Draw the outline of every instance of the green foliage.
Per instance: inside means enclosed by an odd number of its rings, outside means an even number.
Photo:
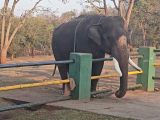
[[[31,16],[27,18],[25,23],[24,24],[17,32],[8,50],[8,56],[14,55],[14,57],[22,56],[27,55],[50,55],[52,54],[51,43],[52,38],[52,34],[55,28],[59,26],[61,24],[69,21],[77,16],[77,11],[75,10],[71,11],[69,11],[62,14],[60,17],[55,15],[54,13],[48,12],[43,12],[35,17]],[[14,17],[12,23],[12,25],[10,33],[14,32],[13,31],[16,27],[21,19],[18,17]],[[8,20],[8,15],[7,18]],[[0,22],[1,24],[1,19]],[[6,26],[7,28],[7,25]]]
[[[31,54],[30,51],[32,49],[36,49],[37,51],[41,51],[42,54],[51,54],[51,43],[53,28],[53,26],[48,23],[46,21],[39,17],[30,17],[29,19],[28,17],[25,23],[22,28],[18,31],[14,38],[13,42],[12,42],[10,47],[9,48],[8,52],[10,55],[14,54],[16,56],[27,54],[27,55]],[[14,19],[14,22],[19,21],[19,18],[15,18],[17,19]],[[14,26],[16,26],[16,23],[12,26],[11,33],[13,28],[14,31]],[[49,53],[45,53],[46,51],[50,51]]]
[[[24,24],[18,31],[13,39],[14,39],[10,46],[8,50],[8,54],[9,56],[14,55],[15,57],[17,56],[32,55],[32,51],[36,55],[48,55],[52,54],[51,45],[52,34],[55,28],[59,26],[61,24],[67,22],[76,17],[77,17],[78,14],[76,10],[71,10],[73,11],[68,11],[63,13],[61,16],[57,16],[54,12],[45,11],[35,17],[31,15],[27,18],[25,23]],[[131,19],[131,23],[133,31],[133,43],[136,44],[142,44],[142,31],[140,25],[140,23],[144,26],[147,34],[146,40],[151,43],[152,42],[159,43],[160,41],[160,8],[160,1],[158,0],[135,0],[135,4],[132,12]],[[80,14],[98,14],[98,11],[91,5],[86,1],[88,0],[84,0],[79,2],[83,5],[83,9]],[[21,19],[18,17],[14,17],[12,21],[12,25],[10,33],[14,32],[13,31],[16,27]],[[109,16],[112,16],[117,15],[117,10],[114,8],[108,6],[108,12]],[[91,0],[93,3],[99,7],[103,7],[103,1],[101,0]],[[128,5],[129,0],[123,0],[124,5]],[[7,14],[6,18],[7,22],[10,14]],[[0,24],[2,24],[2,19],[0,19]],[[12,9],[8,9],[8,13]],[[63,2],[67,2],[68,1],[64,0]],[[1,26],[0,29],[1,31]]]
[[[131,23],[134,31],[133,34],[133,43],[137,44],[137,43],[142,45],[142,38],[143,34],[142,29],[146,32],[146,40],[148,44],[148,45],[152,45],[153,41],[156,44],[158,40],[159,42],[160,36],[160,18],[159,20],[160,14],[160,1],[158,0],[136,0],[135,3],[132,13]]]
[[[80,14],[99,14],[99,13],[94,7],[89,4],[85,4],[85,7],[84,5],[83,9]],[[107,6],[108,8],[108,14],[109,16],[113,16],[118,15],[118,12],[116,8],[113,8],[109,6]],[[104,10],[102,12],[104,15]],[[101,0],[100,4],[102,2]]]
[[[48,111],[44,109],[36,111],[34,111],[34,112],[22,115],[21,115],[17,117],[12,118],[12,120],[136,120],[134,119],[128,118],[124,118],[107,115],[104,115],[93,113],[81,111],[73,110],[68,110],[70,109],[64,110],[66,109],[51,111],[53,110]]]

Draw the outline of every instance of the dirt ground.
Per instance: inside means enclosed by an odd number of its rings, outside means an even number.
[[[56,73],[54,77],[53,78],[52,74],[54,67],[54,65],[47,65],[45,66],[26,67],[14,68],[8,68],[0,69],[0,87],[15,85],[22,84],[40,82],[55,80],[59,80],[60,78],[59,73],[57,68]],[[5,91],[1,93],[0,94],[13,95],[11,96],[20,97],[30,100],[31,102],[36,101],[42,99],[46,99],[50,98],[54,96],[60,96],[61,90],[61,85],[51,85],[49,86],[44,86],[40,87],[28,88],[10,91]],[[47,111],[43,109],[38,112],[35,113],[35,112],[24,109],[20,109],[18,110],[14,110],[1,113],[0,114],[0,120],[7,119],[13,119],[16,117],[22,116],[26,116],[26,114],[32,115],[33,114],[45,114],[49,113]],[[13,60],[7,59],[7,64],[14,63],[34,62],[45,61],[50,61],[54,60],[54,56],[35,56],[34,58],[28,57],[22,57],[16,58]],[[97,87],[97,90],[101,90],[105,89],[114,88],[119,86],[119,82],[118,78],[112,77],[114,78],[100,79],[100,80]],[[111,61],[106,61],[101,75],[113,74],[116,73],[113,66],[113,62]],[[5,100],[1,98],[0,99],[0,107],[4,107],[14,105],[14,103]],[[130,75],[128,81],[128,85],[132,85],[136,84],[136,75]],[[160,74],[160,67],[156,67],[156,75],[159,76]],[[156,81],[155,82],[155,87],[160,89],[160,82]],[[41,98],[35,98],[36,94],[41,94]],[[134,71],[134,70],[130,65],[129,67],[129,71]],[[160,62],[160,57],[157,57],[156,62]],[[55,118],[58,120],[65,120],[62,118]],[[135,63],[137,63],[137,59],[133,59]],[[43,118],[46,120],[46,119],[50,120],[52,119],[48,116],[50,118]],[[33,94],[30,97],[29,94]],[[18,120],[20,120],[23,118],[19,117],[22,118]],[[47,95],[48,97],[45,96]],[[34,118],[37,119],[39,118]]]

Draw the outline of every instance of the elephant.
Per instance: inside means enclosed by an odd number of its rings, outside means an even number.
[[[120,78],[120,85],[119,90],[116,91],[115,95],[117,98],[121,98],[125,95],[127,90],[128,76],[128,62],[135,68],[140,71],[142,69],[139,67],[130,59],[127,46],[128,42],[127,36],[128,34],[126,30],[125,32],[124,25],[124,21],[122,17],[118,16],[105,16],[97,14],[92,14],[94,15],[81,15],[76,18],[75,18],[68,22],[62,24],[53,31],[52,42],[52,48],[54,56],[56,61],[67,60],[69,60],[70,57],[70,53],[74,52],[83,53],[91,53],[93,57],[93,59],[98,58],[104,58],[105,54],[109,54],[113,59],[114,66],[117,73]],[[96,62],[92,63],[92,76],[99,76],[101,73],[104,63],[104,61],[99,61],[101,62]],[[58,67],[60,75],[62,80],[67,79],[68,79],[69,65],[67,64],[59,64]],[[91,81],[91,91],[96,91],[96,87],[97,85],[98,79],[96,79]],[[63,86],[63,91],[64,89],[64,84]]]

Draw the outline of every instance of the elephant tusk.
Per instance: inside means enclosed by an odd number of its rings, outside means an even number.
[[[122,73],[120,69],[118,61],[113,57],[113,61],[115,69],[119,77],[123,76],[122,75]]]
[[[129,56],[129,64],[134,68],[139,71],[143,70],[135,64],[130,58]]]

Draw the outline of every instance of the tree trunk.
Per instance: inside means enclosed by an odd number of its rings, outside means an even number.
[[[28,56],[32,55],[30,53],[30,48],[28,48],[25,50],[25,54]]]
[[[155,40],[154,38],[151,42],[151,46],[154,47],[156,47]]]
[[[35,50],[32,46],[31,51],[31,55],[33,59],[35,55],[34,52]]]
[[[17,32],[22,26],[25,22],[26,18],[33,12],[34,9],[35,11],[36,6],[43,0],[38,0],[34,6],[34,7],[24,14],[24,15],[16,27],[11,34],[11,35],[10,37],[10,32],[12,21],[12,19],[13,17],[16,4],[20,1],[18,0],[14,0],[11,10],[9,14],[9,20],[7,21],[5,17],[7,13],[9,0],[5,0],[3,8],[3,14],[2,23],[1,38],[1,49],[0,62],[1,64],[5,64],[6,62],[7,52],[8,48],[10,45]],[[6,31],[5,29],[5,23],[8,22],[8,26]]]
[[[14,54],[11,54],[11,57],[10,57],[12,61],[14,58]]]
[[[103,0],[105,13],[105,16],[108,16],[108,11],[106,3],[106,0]]]
[[[6,64],[7,51],[7,49],[3,49],[5,48],[1,49],[1,53],[0,64]]]
[[[143,43],[145,47],[146,45],[146,31],[144,31],[143,34]]]

